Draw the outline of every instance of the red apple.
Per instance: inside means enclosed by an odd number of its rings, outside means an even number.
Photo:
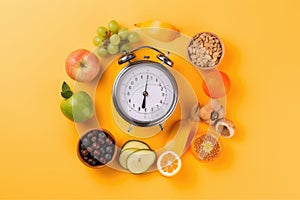
[[[94,53],[84,49],[79,49],[72,52],[71,53],[67,58],[65,65],[66,71],[69,76],[74,80],[81,82],[88,82],[92,80],[96,77],[99,72],[100,68],[100,63],[98,58]]]

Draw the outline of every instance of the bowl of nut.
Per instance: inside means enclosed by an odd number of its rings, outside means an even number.
[[[117,153],[117,149],[115,140],[113,136],[109,131],[101,129],[93,129],[88,131],[80,138],[80,139],[78,143],[77,150],[77,154],[82,163],[89,167],[94,168],[100,168],[108,164],[112,161],[113,161]]]
[[[207,32],[203,32],[196,34],[190,41],[187,48],[187,56],[189,60],[192,64],[200,69],[206,70],[210,70],[214,68],[220,63],[224,56],[225,48],[224,50],[224,45],[222,41],[218,36],[213,33]]]

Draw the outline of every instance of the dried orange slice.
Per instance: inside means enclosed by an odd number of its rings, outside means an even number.
[[[166,151],[160,155],[157,161],[157,167],[160,173],[164,176],[169,177],[173,176],[178,173],[181,168],[182,163],[180,158],[175,152],[171,151]]]
[[[221,147],[221,142],[217,136],[210,132],[202,134],[194,139],[191,145],[191,149],[194,156],[199,160],[203,162],[209,162],[214,160],[218,158],[220,154],[222,148]]]

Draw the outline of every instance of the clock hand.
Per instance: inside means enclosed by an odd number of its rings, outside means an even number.
[[[147,76],[145,88],[145,92],[147,92],[147,88],[149,76],[147,73]]]
[[[148,96],[148,94],[147,89],[149,76],[147,74],[147,78],[145,87],[145,91],[143,92],[143,96],[144,96],[142,104],[142,108],[145,109],[146,105],[146,96]]]
[[[144,95],[145,91],[143,94],[144,96],[142,104],[142,108],[145,109],[146,105],[145,107],[146,103],[146,95]]]

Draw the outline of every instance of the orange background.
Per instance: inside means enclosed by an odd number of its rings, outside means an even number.
[[[300,32],[300,2],[289,0],[258,1],[254,0],[240,1],[236,0],[218,1],[169,1],[153,0],[148,2],[142,1],[88,1],[54,0],[50,2],[42,0],[0,0],[0,18],[1,70],[0,131],[1,135],[0,144],[0,198],[101,198],[105,199],[168,198],[300,198],[300,167],[299,126],[300,100],[299,87],[300,64],[299,60]],[[74,124],[64,117],[59,110],[61,98],[59,93],[62,81],[73,82],[65,73],[64,62],[70,51],[79,48],[93,48],[91,41],[98,26],[107,24],[110,19],[117,19],[122,25],[132,28],[134,23],[156,18],[175,25],[184,33],[191,36],[200,31],[213,31],[223,38],[226,50],[224,61],[219,69],[229,74],[232,82],[232,88],[227,98],[227,117],[235,122],[237,129],[236,135],[231,139],[223,139],[224,152],[218,161],[208,164],[199,163],[189,151],[182,158],[183,163],[182,170],[174,178],[164,178],[157,172],[138,176],[109,169],[93,170],[85,167],[76,156],[76,146],[78,138]]]

